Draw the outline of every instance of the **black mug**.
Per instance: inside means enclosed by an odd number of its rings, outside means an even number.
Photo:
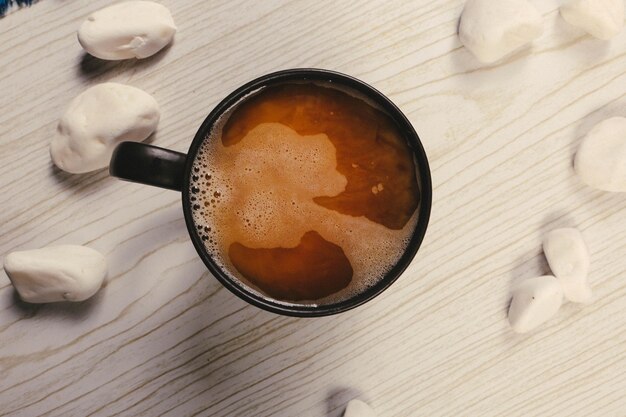
[[[202,123],[193,140],[187,154],[135,142],[122,142],[114,151],[110,165],[110,174],[121,179],[164,188],[182,192],[182,203],[187,229],[196,250],[208,269],[226,288],[245,301],[263,309],[283,315],[303,317],[314,317],[336,314],[356,307],[372,299],[390,286],[408,266],[416,254],[424,237],[429,220],[432,198],[432,188],[428,161],[419,137],[406,117],[387,97],[369,85],[352,77],[332,71],[317,69],[290,69],[262,76],[238,88],[218,104]],[[221,115],[247,95],[261,88],[279,83],[303,81],[329,82],[355,90],[374,102],[390,115],[403,134],[414,155],[420,195],[417,223],[405,251],[394,266],[371,287],[345,300],[331,304],[311,305],[288,304],[263,297],[229,276],[208,254],[193,222],[190,195],[190,181],[193,162],[200,147]]]

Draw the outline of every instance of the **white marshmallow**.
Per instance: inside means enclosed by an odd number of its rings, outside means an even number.
[[[565,297],[572,302],[583,303],[587,303],[591,301],[592,297],[592,292],[588,282],[588,276],[590,261],[588,251],[581,234],[577,229],[571,228],[562,228],[553,230],[546,234],[543,241],[543,248],[546,258],[553,273],[562,285]]]
[[[560,282],[553,276],[541,276],[535,278],[527,279],[518,284],[513,290],[513,295],[508,315],[509,322],[515,332],[520,333],[525,333],[534,329],[555,315],[561,306],[563,299],[563,291]]]
[[[622,30],[624,22],[624,0],[571,0],[560,8],[560,12],[565,21],[572,25],[580,28],[595,37],[604,40],[608,40],[614,37]]]
[[[343,415],[343,417],[376,417],[373,409],[367,404],[360,400],[356,399],[349,402]]]
[[[142,141],[149,137],[156,128],[160,117],[159,107],[155,99],[147,93],[137,88],[115,83],[103,83],[90,88],[74,98],[59,122],[57,132],[51,142],[50,151],[53,162],[61,169],[73,173],[84,173],[108,166],[114,148],[122,141]]]
[[[94,295],[100,288],[107,273],[107,264],[104,256],[95,250],[83,246],[73,245],[61,245],[32,250],[14,252],[7,255],[4,260],[4,268],[13,285],[23,300],[32,303],[42,303],[64,301],[82,301]]]
[[[583,140],[576,155],[575,162],[575,170],[579,177],[588,185],[601,190],[615,192],[626,192],[626,118],[620,117],[614,117],[603,121],[594,127]]]
[[[146,58],[156,53],[170,43],[173,38],[177,28],[168,9],[162,5],[148,1],[127,1],[104,8],[89,15],[78,30],[78,41],[87,52],[98,58],[109,60],[119,60],[133,58]]]
[[[529,43],[540,36],[543,32],[542,17],[533,5],[526,0],[468,0],[463,10],[459,26],[459,39],[476,57],[480,61],[484,63],[491,63],[496,61]]]

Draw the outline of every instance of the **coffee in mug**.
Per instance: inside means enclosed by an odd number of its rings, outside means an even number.
[[[405,251],[416,225],[420,196],[414,156],[401,130],[390,115],[356,90],[322,81],[288,81],[264,87],[245,96],[222,114],[200,146],[193,161],[188,195],[194,224],[207,252],[216,263],[234,279],[255,290],[265,297],[284,302],[311,304],[337,303],[355,296],[375,284],[394,266]]]

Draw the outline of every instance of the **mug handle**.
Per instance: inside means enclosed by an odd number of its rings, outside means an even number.
[[[115,149],[112,155],[109,167],[110,175],[124,180],[168,189],[182,192],[185,166],[187,155],[182,153],[154,146],[136,142],[121,142]]]

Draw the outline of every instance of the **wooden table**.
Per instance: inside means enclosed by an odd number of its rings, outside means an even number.
[[[380,416],[626,416],[626,194],[598,192],[582,184],[572,170],[572,158],[583,135],[596,123],[609,116],[626,115],[626,30],[610,44],[598,41],[569,26],[559,17],[557,0],[534,1],[544,16],[546,32],[532,47],[493,67],[483,67],[460,45],[455,32],[463,1],[294,0],[234,1],[161,1],[170,8],[180,29],[173,46],[144,61],[104,62],[85,55],[76,41],[76,29],[89,13],[112,2],[45,0],[0,19],[0,253],[61,243],[85,244],[105,253],[111,266],[107,286],[91,300],[76,304],[27,305],[18,299],[3,271],[0,275],[0,416],[339,416],[348,400],[358,397],[372,404]],[[58,171],[50,162],[47,146],[66,104],[88,86],[110,80],[135,85],[154,95],[162,107],[162,119],[152,143],[185,152],[200,122],[218,101],[244,82],[271,71],[294,67],[320,67],[352,74],[383,91],[402,108],[419,132],[430,159],[434,185],[432,219],[423,247],[405,275],[376,301],[339,316],[316,319],[285,318],[249,306],[218,284],[198,259],[185,230],[179,193],[117,181],[104,170],[77,176]],[[565,304],[557,316],[531,334],[515,335],[506,321],[511,282],[549,272],[541,250],[542,233],[558,226],[580,227],[593,257],[590,277],[596,298],[590,306]]]

